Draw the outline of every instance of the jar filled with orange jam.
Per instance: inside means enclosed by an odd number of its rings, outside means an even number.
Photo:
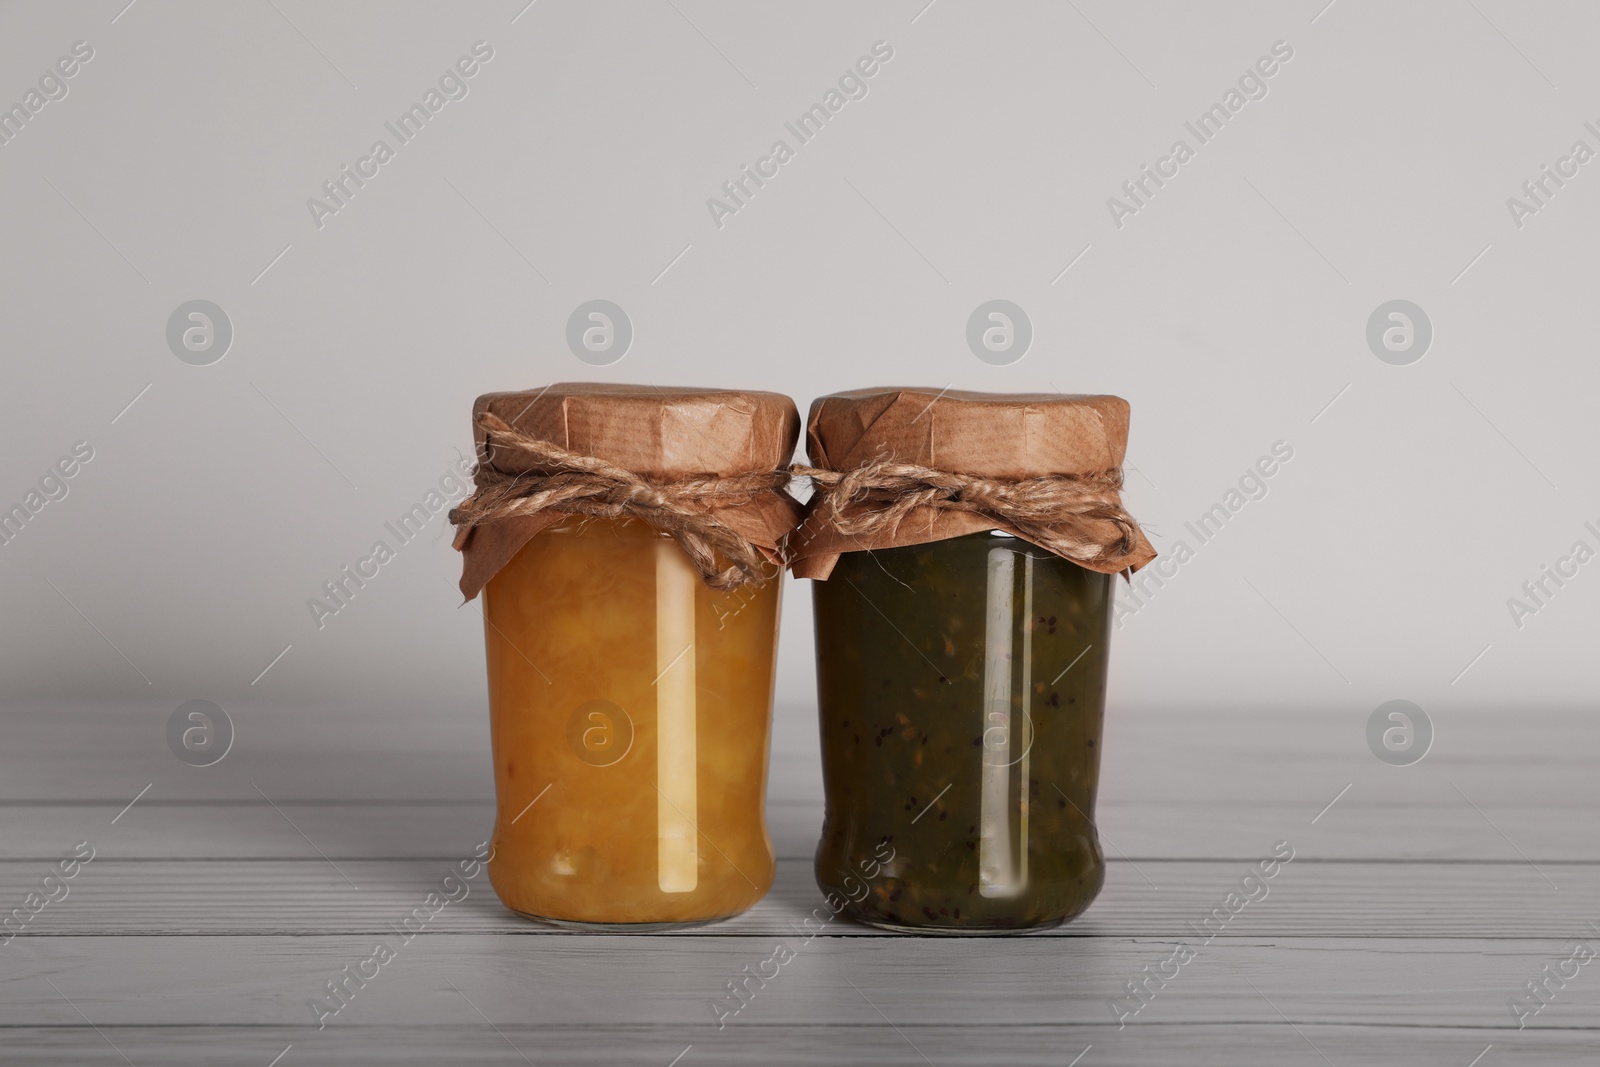
[[[636,930],[699,924],[733,916],[754,905],[773,884],[774,857],[763,814],[775,665],[781,545],[797,519],[797,507],[781,486],[799,426],[793,403],[777,394],[587,384],[480,397],[475,413],[480,453],[478,492],[456,513],[466,562],[462,590],[469,598],[482,588],[497,807],[489,878],[505,906],[528,917],[564,926]]]

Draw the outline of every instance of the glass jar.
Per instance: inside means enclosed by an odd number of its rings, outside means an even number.
[[[826,817],[815,864],[820,887],[846,898],[845,914],[875,926],[921,932],[1009,931],[1055,925],[1084,911],[1103,885],[1104,863],[1093,819],[1110,634],[1112,576],[1088,570],[1014,537],[979,532],[933,543],[842,554],[829,580],[813,583]],[[895,853],[863,895],[845,884],[858,860],[887,844]]]
[[[755,904],[772,885],[775,866],[763,813],[781,582],[720,592],[706,586],[674,539],[637,521],[573,517],[552,525],[526,543],[488,584],[485,610],[490,712],[498,805],[489,878],[505,906],[527,916],[558,924],[637,929],[709,922],[740,913]]]
[[[732,916],[754,905],[772,885],[775,860],[763,815],[784,547],[799,518],[799,505],[785,490],[800,419],[790,398],[765,392],[605,383],[559,383],[541,389],[484,394],[473,406],[478,459],[474,494],[451,512],[463,558],[462,594],[470,600],[483,591],[489,701],[497,808],[488,877],[505,906],[528,917],[571,927],[632,930],[699,924]]]
[[[830,394],[812,403],[806,434],[815,494],[794,537],[793,573],[813,580],[825,818],[815,869],[820,887],[852,918],[880,927],[927,933],[1003,933],[1050,927],[1082,913],[1103,886],[1104,864],[1094,819],[1115,577],[1147,565],[1156,552],[1119,499],[1130,411],[1126,400],[1106,395],[994,394],[945,389],[873,388]]]

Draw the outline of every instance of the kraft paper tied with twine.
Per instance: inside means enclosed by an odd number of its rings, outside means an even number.
[[[797,525],[801,507],[783,487],[799,430],[799,414],[789,397],[767,392],[594,383],[562,383],[542,389],[484,394],[474,403],[473,424],[479,462],[478,491],[451,514],[458,527],[455,545],[463,554],[462,595],[472,600],[530,539],[550,525],[572,515],[617,512],[638,517],[674,535],[694,559],[699,550],[702,577],[720,588],[748,579],[756,568],[781,574],[783,538]],[[537,492],[558,502],[529,511],[527,498]],[[714,548],[718,571],[708,564]]]
[[[817,399],[809,412],[807,437],[817,490],[790,545],[793,571],[800,578],[826,579],[843,552],[916,545],[988,530],[1003,530],[1099,573],[1135,572],[1157,555],[1140,528],[1121,506],[1120,492],[1130,413],[1127,401],[1108,395],[1002,394],[911,388],[849,390]]]

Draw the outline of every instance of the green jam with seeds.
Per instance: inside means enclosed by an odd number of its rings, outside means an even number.
[[[1022,931],[1056,925],[1083,912],[1103,884],[1104,861],[1093,819],[1100,750],[1112,606],[1112,576],[1091,571],[1012,536],[980,533],[927,544],[843,554],[828,580],[813,583],[826,818],[815,862],[819,887],[847,899],[844,915],[875,926],[926,933],[988,933]],[[852,857],[869,854],[885,843],[895,851],[860,900],[845,890]]]

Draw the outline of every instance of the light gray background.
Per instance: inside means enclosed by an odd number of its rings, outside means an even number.
[[[6,238],[0,246],[0,505],[15,503],[74,441],[89,440],[96,457],[0,554],[0,690],[7,700],[49,695],[177,703],[483,701],[481,617],[452,590],[459,566],[442,516],[319,632],[305,603],[427,491],[469,445],[468,407],[479,392],[582,379],[768,388],[796,398],[877,384],[1118,393],[1133,403],[1128,504],[1165,549],[1279,439],[1293,444],[1294,461],[1116,635],[1113,704],[1347,710],[1354,739],[1383,700],[1411,698],[1435,716],[1476,705],[1526,711],[1593,700],[1600,562],[1591,563],[1519,631],[1505,602],[1597,522],[1593,265],[1600,162],[1590,164],[1519,230],[1505,202],[1600,119],[1600,9],[1580,3],[1434,2],[1076,4],[581,2],[220,3],[0,3],[0,102],[10,104],[79,39],[96,56],[0,155]],[[495,49],[465,98],[451,103],[319,232],[305,204],[481,38]],[[1138,215],[1114,227],[1105,203],[1281,39],[1295,57]],[[705,204],[880,39],[895,57],[738,215],[715,227]],[[788,585],[779,684],[784,734],[812,734],[809,591]],[[637,332],[631,352],[613,367],[581,364],[563,342],[568,313],[594,297],[624,306]],[[1007,368],[981,363],[963,339],[969,313],[995,297],[1017,302],[1033,319],[1033,350]],[[197,297],[228,311],[236,337],[219,364],[190,367],[166,348],[168,314]],[[1368,314],[1396,297],[1426,309],[1436,337],[1420,363],[1386,366],[1365,345]]]

